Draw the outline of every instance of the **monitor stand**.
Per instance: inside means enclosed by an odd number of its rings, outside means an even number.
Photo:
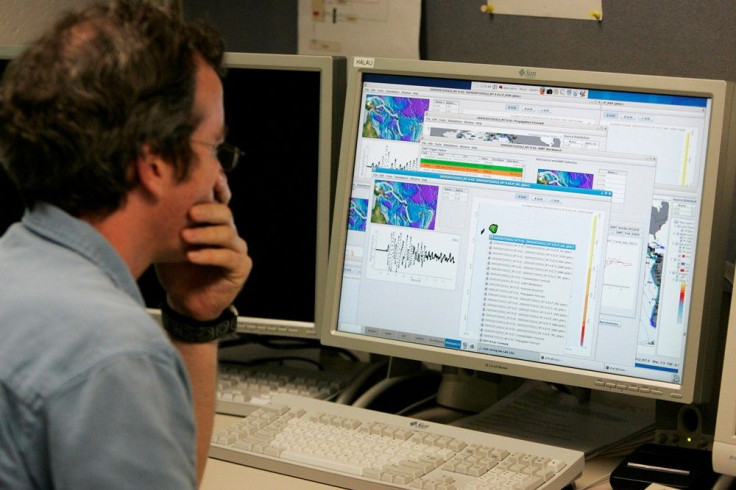
[[[390,413],[404,413],[409,412],[425,404],[433,403],[442,376],[438,371],[427,368],[420,362],[393,357],[389,357],[388,362],[386,377],[372,386],[356,399],[353,405],[359,407]]]
[[[523,380],[506,376],[458,368],[442,367],[442,379],[437,394],[437,404],[441,406],[468,414],[477,413],[491,406],[519,386]]]
[[[440,371],[428,368],[421,362],[392,357],[388,361],[386,377],[372,386],[356,399],[352,405],[390,413],[400,413],[423,419],[441,422],[448,422],[458,418],[482,411],[518,387],[524,380],[517,378],[443,366]]]

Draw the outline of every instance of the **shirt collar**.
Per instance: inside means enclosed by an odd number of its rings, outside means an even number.
[[[35,204],[32,210],[27,210],[23,217],[22,222],[29,230],[45,238],[77,253],[96,265],[110,278],[113,283],[143,306],[144,302],[136,282],[126,264],[112,246],[96,229],[86,222],[75,218],[56,206],[44,202],[40,202]]]

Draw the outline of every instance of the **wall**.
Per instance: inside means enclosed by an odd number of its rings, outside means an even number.
[[[65,11],[87,3],[90,0],[0,0],[0,45],[21,45],[28,44],[38,37],[41,33],[51,25],[56,18],[59,12]]]
[[[189,19],[204,19],[213,24],[218,28],[225,39],[228,50],[233,51],[273,53],[297,53],[297,0],[182,0],[184,16]]]
[[[26,45],[31,43],[53,24],[60,13],[80,7],[89,3],[93,0],[0,0],[0,46],[13,45]],[[180,0],[152,0],[176,8],[180,8]]]
[[[509,16],[489,16],[479,13],[479,1],[447,2],[440,0],[425,0],[426,54],[429,59],[507,64],[680,76],[736,79],[736,63],[732,62],[732,56],[736,55],[736,10],[732,1],[722,0],[685,1],[681,0],[603,0],[604,22]]]
[[[683,76],[736,79],[736,28],[736,10],[732,0],[603,0],[604,22],[495,15],[491,16],[481,13],[479,7],[485,0],[424,0],[422,8],[422,27],[421,50],[423,59],[490,63]],[[183,0],[185,15],[190,18],[207,18],[220,28],[231,50],[282,53],[295,53],[297,48],[297,0],[264,1],[260,0]]]
[[[479,7],[484,0],[424,0],[422,8],[422,33],[420,43],[423,59],[505,64],[696,77],[736,79],[736,8],[731,0],[603,0],[604,22],[510,16],[491,16],[481,13]],[[222,31],[229,50],[279,53],[295,53],[297,48],[297,0],[182,0],[185,17],[209,19]],[[90,0],[0,0],[0,45],[28,43],[47,27],[59,11],[85,4]]]

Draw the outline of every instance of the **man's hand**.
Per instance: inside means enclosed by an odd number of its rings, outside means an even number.
[[[181,231],[181,238],[188,248],[186,254],[187,262],[177,263],[157,264],[156,268],[159,280],[167,293],[167,301],[172,308],[196,320],[204,321],[217,318],[225,308],[231,304],[243,286],[252,268],[252,261],[248,254],[246,242],[239,236],[234,225],[232,213],[227,205],[231,195],[224,172],[215,187],[215,202],[200,203],[190,209],[188,217],[192,225]]]

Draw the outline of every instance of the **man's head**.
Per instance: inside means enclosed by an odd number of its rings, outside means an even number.
[[[176,167],[180,179],[187,176],[193,155],[191,140],[201,118],[194,106],[195,85],[198,61],[219,70],[223,52],[222,42],[214,31],[202,25],[184,23],[174,14],[139,0],[119,0],[106,5],[99,4],[65,16],[54,28],[8,67],[0,88],[0,151],[11,175],[17,182],[29,207],[40,200],[55,204],[75,216],[86,214],[108,214],[121,206],[128,191],[138,183],[134,163],[145,151],[153,152]]]

